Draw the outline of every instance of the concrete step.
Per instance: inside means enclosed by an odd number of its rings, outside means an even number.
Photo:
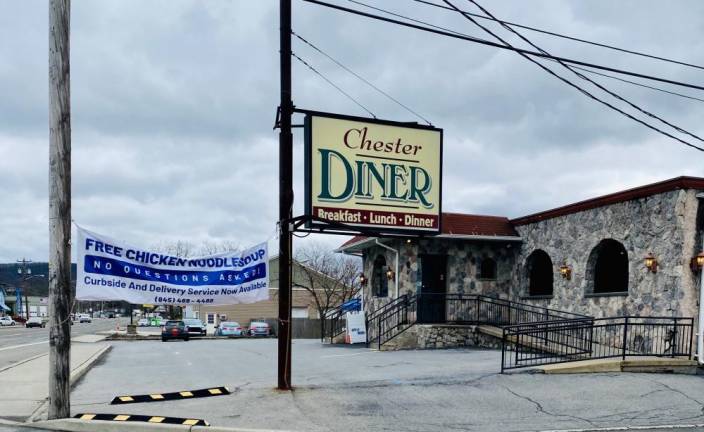
[[[621,372],[642,373],[662,373],[697,374],[697,362],[686,358],[665,358],[649,357],[637,358],[623,360],[619,358],[609,359],[599,359],[579,361],[539,366],[534,369],[547,374],[601,373]]]

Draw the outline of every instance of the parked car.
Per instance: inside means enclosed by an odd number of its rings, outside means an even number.
[[[239,323],[232,321],[228,321],[220,323],[220,324],[216,330],[216,335],[222,336],[239,337],[245,336],[243,329]]]
[[[200,319],[187,318],[183,320],[187,328],[188,334],[196,334],[204,336],[207,334],[207,327]]]
[[[270,326],[266,322],[258,321],[254,321],[250,323],[249,330],[249,336],[268,336],[272,335]]]
[[[36,327],[44,328],[46,324],[44,320],[40,317],[31,317],[26,321],[25,325],[27,328]]]
[[[140,327],[145,327],[149,326],[149,320],[145,318],[141,318],[143,319],[139,319],[137,325]]]
[[[161,333],[161,339],[163,343],[170,339],[181,339],[185,341],[189,341],[189,334],[184,321],[180,320],[169,320],[163,325]]]
[[[7,316],[2,316],[4,317],[0,317],[0,326],[14,326],[16,323],[11,317]]]
[[[80,314],[78,319],[79,323],[91,323],[92,321],[92,319],[90,315],[88,314]]]

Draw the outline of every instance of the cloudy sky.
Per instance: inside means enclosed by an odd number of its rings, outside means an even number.
[[[73,219],[81,225],[140,246],[178,240],[236,242],[244,246],[272,238],[277,212],[277,133],[271,129],[278,100],[278,0],[73,0],[71,41],[73,150]],[[593,102],[513,53],[371,21],[294,0],[294,30],[445,130],[444,210],[516,217],[601,194],[681,175],[704,176],[704,155],[657,134]],[[0,263],[25,257],[42,262],[48,258],[48,169],[47,2],[43,0],[0,0]],[[643,0],[483,1],[499,18],[694,63],[704,66],[704,2]],[[704,82],[704,71],[580,44],[526,31],[525,35],[554,54],[699,84]],[[704,135],[704,103],[597,77],[599,82],[695,134]],[[418,120],[305,45],[294,41],[293,50],[381,118],[404,121]],[[366,113],[300,64],[294,62],[294,101],[297,107],[358,115]],[[405,0],[362,0],[371,4],[482,38],[491,38],[458,15]],[[302,137],[298,129],[295,139],[296,214],[302,211]],[[660,87],[704,98],[704,92],[655,83]],[[332,236],[317,239],[335,245],[342,239]],[[477,13],[466,0],[452,2]],[[344,0],[330,0],[349,7],[364,8]],[[492,25],[504,37],[508,33]]]

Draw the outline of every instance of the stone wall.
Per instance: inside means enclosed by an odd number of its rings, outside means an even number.
[[[693,246],[687,244],[693,241],[697,215],[697,205],[694,191],[678,190],[562,216],[531,224],[515,227],[523,239],[513,275],[512,297],[525,302],[557,309],[589,314],[596,317],[626,315],[672,316],[676,315],[691,316],[695,315],[697,294],[691,282],[691,272],[686,264],[691,253]],[[590,293],[590,252],[604,239],[613,239],[623,244],[627,252],[629,264],[628,292],[618,296],[602,296]],[[528,278],[525,260],[536,249],[542,249],[551,257],[555,271],[552,297],[545,299],[528,299]],[[649,252],[656,256],[659,264],[657,273],[651,273],[645,268],[644,258]],[[564,262],[573,268],[571,280],[563,279],[557,270]]]
[[[509,297],[516,254],[519,250],[520,244],[515,242],[473,241],[450,239],[444,239],[424,239],[409,243],[402,240],[385,240],[384,244],[400,251],[398,279],[399,285],[399,295],[418,293],[421,288],[422,260],[418,255],[427,254],[447,254],[447,293],[480,294],[503,298]],[[365,289],[365,308],[369,314],[395,298],[395,284],[389,281],[389,296],[384,298],[372,296],[371,278],[374,260],[380,253],[384,256],[387,264],[391,269],[395,269],[395,253],[378,246],[373,246],[365,250],[363,264],[364,273],[370,279]],[[486,258],[493,258],[497,264],[497,278],[493,280],[483,280],[478,277],[480,261]]]
[[[416,325],[382,346],[382,350],[425,349],[442,349],[468,347],[477,347],[497,349],[501,349],[501,339],[496,337],[481,333],[476,326],[432,325]]]

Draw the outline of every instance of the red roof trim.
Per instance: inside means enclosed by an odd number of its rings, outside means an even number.
[[[553,218],[609,205],[628,201],[643,198],[654,195],[681,189],[704,189],[704,178],[683,176],[618,192],[582,201],[553,209],[525,216],[510,220],[510,223],[516,226],[529,224]]]
[[[462,214],[456,213],[442,213],[442,230],[441,234],[446,235],[469,236],[492,237],[512,237],[519,238],[519,235],[506,217]],[[355,236],[347,241],[337,249],[342,250],[354,246],[367,240],[370,237],[362,236]]]

